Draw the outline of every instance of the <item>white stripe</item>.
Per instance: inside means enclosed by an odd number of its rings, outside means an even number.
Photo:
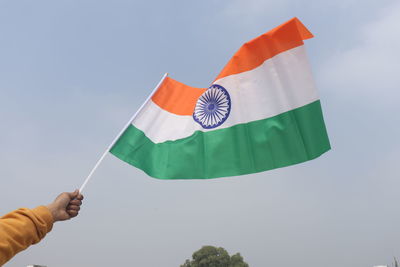
[[[216,128],[208,130],[201,127],[198,123],[194,121],[192,116],[182,116],[173,114],[162,109],[151,100],[146,104],[142,111],[132,123],[135,127],[143,131],[147,137],[155,143],[159,143],[171,140],[175,140],[187,137],[191,135],[196,131],[211,131],[230,127],[234,125],[272,117],[291,110],[311,103],[319,99],[314,83],[304,46],[300,46],[282,53],[272,58],[267,60],[260,66],[252,70],[222,78],[213,83],[223,86],[229,92],[231,99],[231,112],[229,117],[223,124]]]

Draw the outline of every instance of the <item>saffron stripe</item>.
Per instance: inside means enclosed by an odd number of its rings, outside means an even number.
[[[296,18],[294,18],[264,34],[246,43],[237,51],[224,68],[215,80],[217,80],[227,76],[251,70],[261,65],[264,61],[273,57],[283,52],[304,44],[302,41],[313,37],[312,33]]]
[[[236,125],[232,127],[208,132],[197,131],[191,136],[174,141],[168,141],[156,144],[149,139],[142,131],[131,125],[112,148],[110,152],[122,160],[141,169],[150,176],[161,179],[202,179],[240,175],[264,171],[303,162],[317,157],[329,150],[330,146],[321,111],[320,101],[318,100],[310,104],[278,115],[271,118]]]
[[[152,97],[152,101],[165,110],[171,113],[178,115],[192,115],[196,104],[197,100],[206,89],[204,88],[197,88],[186,85],[175,80],[167,76],[164,81],[160,87],[157,91]]]

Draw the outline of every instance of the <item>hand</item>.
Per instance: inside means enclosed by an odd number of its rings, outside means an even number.
[[[52,214],[54,222],[67,220],[77,216],[79,212],[82,203],[83,197],[78,190],[74,190],[76,191],[70,193],[68,192],[61,193],[51,204],[47,205],[47,209],[48,208]]]

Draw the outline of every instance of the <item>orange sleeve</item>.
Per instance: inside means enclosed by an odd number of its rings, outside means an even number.
[[[0,218],[0,267],[14,256],[14,255],[30,246],[30,245],[38,243],[47,233],[51,231],[53,224],[53,219],[51,214],[47,207],[43,206],[40,206],[34,209],[30,209],[22,208],[7,214]]]

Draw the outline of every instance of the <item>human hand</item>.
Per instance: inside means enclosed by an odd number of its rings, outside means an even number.
[[[70,193],[68,192],[61,193],[51,204],[47,205],[47,207],[50,211],[53,217],[54,222],[68,220],[78,215],[83,198],[83,194],[82,196],[77,189],[75,191]]]

